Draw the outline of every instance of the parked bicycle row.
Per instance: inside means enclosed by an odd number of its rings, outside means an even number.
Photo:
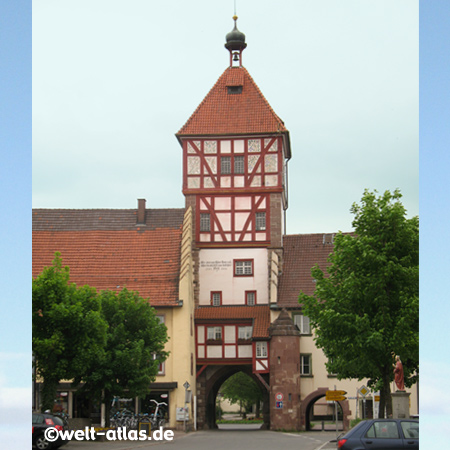
[[[152,429],[154,429],[165,426],[165,422],[164,413],[161,407],[164,405],[167,406],[167,403],[163,402],[158,402],[154,400],[150,400],[157,405],[153,413],[141,413],[137,414],[125,408],[113,414],[110,418],[110,426],[114,428],[125,427],[129,429],[138,429],[140,423],[149,423]]]

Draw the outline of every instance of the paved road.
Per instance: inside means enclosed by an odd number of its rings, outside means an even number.
[[[329,442],[335,438],[335,433],[325,432],[286,433],[258,430],[258,426],[252,425],[248,426],[244,425],[221,425],[219,430],[199,431],[186,434],[177,432],[173,441],[152,442],[132,441],[115,441],[99,442],[85,441],[81,442],[71,441],[60,450],[126,450],[149,449],[157,445],[164,445],[177,450],[207,450],[211,449],[218,450],[231,450],[243,448],[247,450],[281,449],[285,450],[336,450],[336,442]]]

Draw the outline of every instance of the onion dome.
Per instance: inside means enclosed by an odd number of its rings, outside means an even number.
[[[235,22],[233,30],[226,35],[226,42],[225,46],[230,52],[235,51],[240,51],[246,48],[247,44],[245,42],[245,34],[237,29],[237,16],[232,16]]]

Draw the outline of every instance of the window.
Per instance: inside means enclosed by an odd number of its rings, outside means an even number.
[[[323,244],[326,245],[331,245],[335,242],[334,241],[335,234],[332,234],[328,233],[323,235]]]
[[[300,354],[300,371],[301,375],[312,375],[311,359],[311,355]]]
[[[246,340],[251,339],[252,335],[252,326],[239,326],[238,329],[238,339]]]
[[[231,157],[221,157],[221,174],[231,174]]]
[[[207,327],[207,340],[212,340],[221,341],[222,339],[222,327]]]
[[[293,316],[295,326],[296,325],[300,332],[300,334],[307,335],[311,334],[310,327],[310,321],[308,316],[305,316],[301,314],[294,314]]]
[[[246,305],[253,306],[256,304],[256,291],[246,291],[245,296],[246,294]]]
[[[368,438],[394,439],[399,439],[399,434],[397,424],[395,421],[384,421],[380,422],[375,422],[371,427],[366,434],[367,439]]]
[[[234,261],[235,269],[235,276],[252,276],[253,274],[253,260],[236,260]]]
[[[220,292],[211,292],[211,305],[214,306],[220,306],[222,303],[222,292],[218,291]]]
[[[210,214],[208,213],[204,213],[200,214],[200,231],[210,231]]]
[[[161,323],[165,323],[165,316],[163,315],[156,315],[156,317],[159,321]]]
[[[417,422],[409,421],[401,421],[401,425],[403,433],[406,439],[419,439],[419,426]]]
[[[244,172],[244,156],[235,156],[234,159],[234,173],[237,174],[243,174]]]
[[[256,231],[262,231],[266,230],[266,213],[264,212],[258,212],[260,213],[256,213],[255,223]]]
[[[241,94],[243,89],[243,86],[228,86],[227,88],[228,94]]]
[[[266,358],[268,354],[267,347],[267,342],[263,342],[259,341],[260,342],[256,342],[256,358]]]
[[[165,373],[165,366],[164,361],[159,361],[160,357],[160,355],[158,354],[153,354],[153,360],[157,361],[159,363],[157,375],[164,375]]]

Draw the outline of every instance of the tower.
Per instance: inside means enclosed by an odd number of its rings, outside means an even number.
[[[287,162],[291,155],[289,133],[283,122],[275,113],[242,63],[242,52],[246,48],[245,35],[237,29],[237,17],[233,16],[234,28],[226,37],[226,47],[230,55],[229,65],[191,116],[176,135],[183,149],[183,190],[187,208],[191,207],[194,214],[195,303],[197,308],[195,314],[197,374],[225,365],[250,372],[268,392],[270,304],[276,304],[278,277],[282,262],[282,241],[287,203]],[[221,379],[230,375],[224,372],[215,385],[205,386],[210,409]],[[211,371],[206,378],[213,379]],[[200,422],[202,412],[199,407]]]

